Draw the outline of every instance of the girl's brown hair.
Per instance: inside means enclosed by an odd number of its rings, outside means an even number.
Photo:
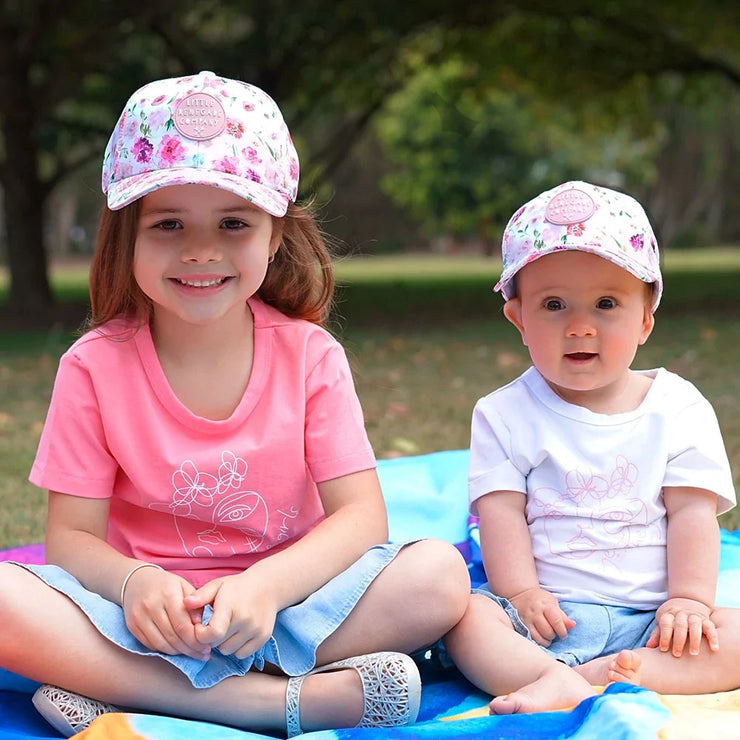
[[[274,228],[281,230],[282,243],[268,269],[264,282],[257,293],[259,298],[291,317],[305,319],[322,326],[326,324],[331,309],[335,283],[331,257],[324,237],[317,225],[310,206],[301,206],[290,203],[284,218],[274,218]],[[134,248],[137,232],[141,201],[136,201],[130,205],[114,212],[104,205],[102,209],[90,271],[91,314],[87,327],[93,329],[117,317],[130,317],[143,324],[148,322],[152,311],[152,301],[140,290],[133,274]]]

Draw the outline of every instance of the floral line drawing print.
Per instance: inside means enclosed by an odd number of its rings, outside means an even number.
[[[639,469],[623,456],[618,455],[612,470],[605,475],[598,475],[589,470],[575,469],[565,472],[562,490],[544,486],[533,491],[530,506],[535,517],[541,518],[542,528],[550,552],[557,557],[574,560],[583,560],[594,557],[600,558],[603,566],[619,567],[620,551],[652,543],[660,538],[660,527],[650,522],[647,504],[633,493],[639,477]]]
[[[230,451],[224,451],[221,456],[221,462],[216,475],[199,471],[191,460],[185,460],[172,476],[173,493],[169,504],[157,502],[150,504],[150,508],[167,511],[172,514],[174,526],[186,554],[190,556],[209,556],[258,551],[263,544],[269,523],[269,511],[264,498],[256,491],[242,490],[248,468],[247,462]],[[194,531],[192,527],[184,527],[184,521],[211,522],[205,529]]]

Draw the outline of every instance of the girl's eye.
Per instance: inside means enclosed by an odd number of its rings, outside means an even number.
[[[617,307],[617,302],[613,298],[607,297],[603,297],[598,300],[597,305],[596,303],[597,308],[607,310]]]
[[[157,222],[154,226],[155,228],[160,230],[167,231],[172,231],[183,228],[179,221],[172,219],[167,219]]]
[[[548,311],[558,311],[564,309],[564,303],[560,299],[554,298],[548,298],[543,303],[543,307]]]

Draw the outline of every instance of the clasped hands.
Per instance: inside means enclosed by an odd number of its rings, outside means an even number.
[[[197,589],[180,576],[153,568],[143,568],[134,574],[126,588],[124,610],[127,627],[138,640],[149,648],[170,655],[183,654],[199,660],[208,660],[212,649],[217,648],[222,653],[244,658],[261,648],[273,632],[277,608],[271,597],[271,591],[256,578],[251,578],[247,572],[215,579]],[[212,614],[207,624],[203,624],[203,612],[206,605],[211,605]]]
[[[656,612],[656,625],[645,646],[649,648],[658,648],[664,652],[671,651],[675,657],[680,657],[688,645],[688,655],[699,655],[702,637],[706,638],[710,651],[717,651],[719,647],[717,629],[711,617],[712,608],[701,602],[690,598],[673,597],[663,603]],[[510,598],[520,617],[529,630],[532,638],[539,644],[547,648],[556,637],[565,638],[569,629],[575,627],[575,622],[563,612],[556,597],[540,587],[533,587]]]

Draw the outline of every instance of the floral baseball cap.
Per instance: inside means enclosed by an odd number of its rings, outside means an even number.
[[[207,70],[196,75],[159,80],[143,86],[130,97],[109,140],[103,160],[102,185],[110,210],[118,210],[160,187],[181,184],[199,184],[215,186],[232,192],[274,216],[284,216],[290,201],[295,201],[298,187],[299,167],[298,157],[287,127],[276,103],[263,90],[243,82],[219,77]]]
[[[611,261],[643,281],[653,285],[652,311],[658,307],[663,288],[657,242],[644,209],[634,198],[619,192],[580,181],[570,181],[542,193],[522,206],[512,217],[505,228],[502,243],[503,270],[500,280],[494,287],[507,301],[515,295],[512,279],[527,264],[547,254],[563,250],[576,250],[591,253]]]

